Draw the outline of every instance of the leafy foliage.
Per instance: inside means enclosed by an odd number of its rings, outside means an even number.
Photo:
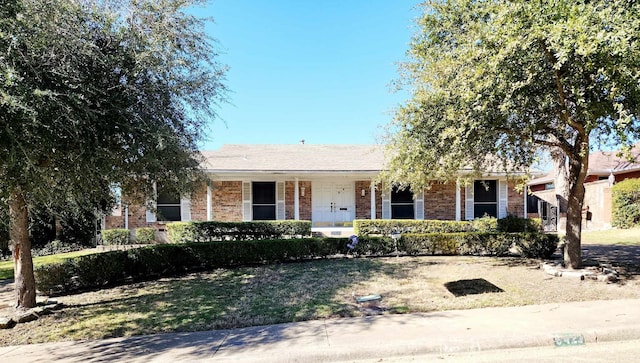
[[[629,228],[640,225],[640,179],[626,179],[614,185],[612,189],[613,211],[612,225],[623,228]]]
[[[156,238],[156,229],[153,227],[143,227],[139,228],[136,228],[135,233],[135,242],[138,244],[148,244],[154,242]]]
[[[283,220],[284,221],[246,222],[195,221],[189,222],[175,222],[167,224],[167,232],[169,240],[174,243],[193,242],[205,242],[235,240],[250,240],[291,238],[309,236],[311,235],[311,221],[305,221]]]
[[[102,243],[105,245],[126,245],[130,244],[130,231],[127,229],[108,229],[102,231]]]
[[[428,0],[423,3],[424,11],[418,21],[419,30],[413,38],[409,52],[410,60],[401,66],[402,82],[411,88],[412,98],[398,109],[390,129],[388,144],[391,159],[382,178],[391,183],[409,185],[418,191],[436,181],[471,177],[486,171],[512,173],[524,170],[535,161],[538,151],[548,149],[558,151],[567,166],[567,257],[572,268],[580,265],[580,231],[585,179],[591,140],[628,145],[640,134],[638,115],[640,102],[640,17],[640,3],[624,1],[578,1],[570,0],[534,2],[518,1]]]

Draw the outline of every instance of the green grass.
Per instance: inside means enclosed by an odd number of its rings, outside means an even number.
[[[8,345],[67,340],[94,339],[160,333],[225,329],[319,319],[359,316],[366,315],[353,297],[379,293],[387,313],[413,313],[498,306],[511,306],[572,301],[629,298],[640,298],[640,282],[630,279],[624,284],[605,284],[600,282],[551,277],[537,268],[539,261],[515,258],[446,257],[369,258],[323,260],[219,270],[128,285],[96,291],[57,297],[66,306],[60,311],[28,324],[20,324],[0,335],[0,345]],[[481,279],[499,288],[503,292],[476,291],[457,296],[446,287],[453,282]]]
[[[633,228],[631,229],[613,229],[598,231],[583,231],[582,236],[582,243],[587,244],[594,244],[609,245],[613,244],[624,245],[640,245],[640,228]]]
[[[97,252],[90,250],[83,250],[79,251],[59,254],[37,257],[33,258],[34,267],[47,264],[64,262],[63,261],[70,258],[90,254]],[[12,259],[0,262],[0,281],[14,278],[14,271],[13,260]]]

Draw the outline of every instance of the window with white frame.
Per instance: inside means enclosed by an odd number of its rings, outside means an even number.
[[[252,212],[253,220],[276,220],[276,182],[252,182]]]
[[[394,187],[391,192],[391,219],[415,219],[414,206],[414,196],[409,188],[401,189]]]
[[[475,180],[473,187],[473,194],[474,202],[473,206],[474,210],[474,218],[481,218],[486,216],[493,217],[498,217],[498,195],[497,180]]]
[[[157,197],[156,212],[158,221],[182,221],[181,208],[181,199],[179,193],[173,192],[171,190],[165,189],[158,187],[157,193]]]

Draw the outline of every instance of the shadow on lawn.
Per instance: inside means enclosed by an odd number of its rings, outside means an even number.
[[[586,262],[605,263],[610,264],[619,269],[622,275],[628,278],[640,276],[640,245],[610,245],[588,244],[583,244],[582,247],[583,260]]]

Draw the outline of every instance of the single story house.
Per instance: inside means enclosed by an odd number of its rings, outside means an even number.
[[[526,196],[514,189],[518,181],[509,178],[503,173],[488,171],[485,176],[466,185],[452,183],[435,183],[428,189],[416,193],[376,184],[375,179],[385,165],[383,147],[379,145],[317,145],[300,143],[283,145],[226,145],[215,151],[201,151],[205,159],[201,166],[211,180],[187,196],[166,195],[159,189],[154,211],[141,206],[126,206],[105,217],[104,228],[124,228],[133,229],[145,226],[156,226],[161,232],[165,223],[171,221],[208,221],[311,220],[313,228],[329,235],[337,235],[352,228],[354,219],[410,219],[469,220],[486,215],[501,218],[509,214],[526,216]]]
[[[587,229],[601,229],[610,227],[612,219],[612,202],[611,187],[617,182],[630,178],[640,178],[640,143],[636,143],[631,151],[632,161],[618,155],[620,151],[597,151],[589,155],[589,166],[585,183],[585,196],[583,212],[583,227]],[[566,223],[566,210],[561,209],[563,204],[559,202],[560,196],[555,193],[555,171],[551,171],[545,176],[532,180],[527,183],[529,189],[535,200],[529,200],[529,217],[541,217],[546,230],[564,230]]]

